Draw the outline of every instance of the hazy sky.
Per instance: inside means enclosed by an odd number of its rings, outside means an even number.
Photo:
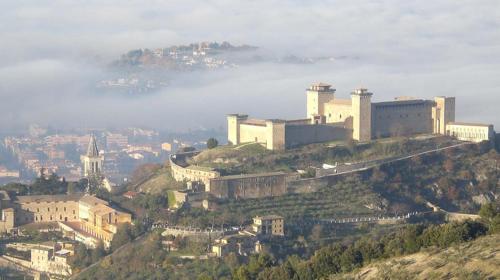
[[[171,130],[181,130],[224,126],[226,113],[240,112],[259,117],[303,117],[305,113],[305,89],[311,82],[322,81],[335,84],[339,96],[346,96],[355,87],[362,85],[374,93],[374,100],[387,100],[399,95],[430,97],[438,95],[457,96],[457,120],[489,122],[500,128],[500,118],[497,113],[500,102],[500,0],[400,1],[379,0],[367,1],[236,1],[232,0],[198,1],[187,0],[177,1],[0,1],[0,129],[7,130],[30,123],[72,126],[119,126],[142,125]],[[359,58],[312,65],[292,65],[262,64],[200,76],[196,75],[160,93],[136,98],[95,95],[88,83],[102,74],[104,65],[130,49],[163,47],[200,41],[228,41],[235,44],[251,44],[278,55],[294,54],[304,56],[327,55]]]

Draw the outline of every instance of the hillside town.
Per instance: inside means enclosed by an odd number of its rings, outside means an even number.
[[[21,136],[5,136],[0,146],[0,151],[3,159],[0,165],[0,182],[28,182],[37,177],[55,174],[69,181],[78,181],[83,174],[80,156],[86,151],[91,135],[83,129],[77,132],[51,132],[46,129],[33,124],[29,131]],[[158,131],[139,128],[129,128],[111,131],[103,129],[93,130],[102,152],[106,154],[105,161],[105,171],[111,181],[115,184],[125,183],[128,176],[137,166],[149,162],[161,162],[167,159],[171,152],[183,147],[191,146],[200,147],[204,145],[203,140],[197,140],[196,137],[170,136],[164,137],[162,142]]]
[[[0,280],[452,280],[500,279],[500,124],[497,110],[500,103],[500,0],[455,1],[402,1],[380,0],[350,1],[222,1],[45,1],[0,1],[0,213]]]
[[[416,220],[426,220],[439,213],[448,221],[477,220],[481,217],[475,214],[444,210],[436,202],[452,210],[457,196],[447,189],[447,200],[436,200],[438,193],[434,188],[444,183],[439,180],[428,191],[434,194],[403,206],[393,200],[401,199],[367,189],[357,191],[369,194],[361,200],[355,199],[349,207],[332,197],[325,202],[329,210],[286,211],[280,200],[305,197],[313,195],[332,196],[331,188],[341,188],[354,182],[353,188],[367,187],[362,178],[376,182],[376,172],[409,165],[407,161],[441,161],[442,156],[462,156],[472,151],[479,156],[498,148],[498,138],[491,125],[455,122],[455,97],[440,97],[430,100],[405,97],[390,102],[370,103],[371,94],[365,89],[355,89],[350,100],[338,99],[334,87],[324,83],[315,83],[306,90],[308,118],[297,120],[256,120],[240,114],[228,114],[227,145],[220,145],[214,137],[196,146],[175,139],[171,142],[160,142],[158,132],[135,128],[114,132],[98,131],[82,136],[75,134],[50,135],[40,127],[32,127],[30,137],[6,137],[3,145],[19,161],[21,169],[3,171],[6,177],[20,179],[24,171],[36,172],[36,182],[27,186],[8,184],[0,192],[2,217],[0,229],[6,239],[3,261],[36,277],[47,275],[54,279],[82,273],[88,269],[82,263],[86,250],[100,253],[90,262],[100,262],[107,252],[112,255],[155,233],[159,235],[162,251],[189,259],[224,259],[234,255],[243,259],[269,253],[280,255],[278,248],[294,251],[289,244],[302,229],[310,228],[312,241],[317,239],[312,232],[326,228],[355,233],[359,225],[383,229],[393,228]],[[478,188],[466,192],[472,204],[460,205],[459,210],[468,211],[496,200],[498,178],[486,177],[493,185],[480,178],[479,172],[475,180],[465,179]],[[256,167],[274,156],[278,162],[296,152],[305,154],[284,166],[275,163],[263,168]],[[144,160],[124,172],[119,154],[134,160]],[[363,150],[376,154],[349,161],[337,162],[342,156],[349,158]],[[251,206],[269,200],[277,200],[266,208]],[[444,169],[455,169],[454,165],[445,160]],[[35,237],[44,231],[52,238]],[[120,184],[112,182],[122,174]],[[332,238],[329,233],[313,233]],[[400,147],[392,153],[387,147]],[[335,161],[325,158],[325,154],[331,155]],[[74,150],[67,154],[69,144]],[[81,154],[76,162],[75,152]],[[133,169],[134,176],[127,179]]]

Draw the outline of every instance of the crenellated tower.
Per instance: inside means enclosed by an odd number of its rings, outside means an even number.
[[[336,90],[331,85],[323,83],[315,83],[310,86],[306,91],[307,97],[307,118],[312,118],[316,116],[324,116],[325,114],[324,109],[324,105],[330,101],[334,99],[334,95]]]
[[[369,92],[364,88],[356,88],[351,94],[352,108],[353,128],[352,139],[362,142],[371,140],[371,98],[373,94]]]

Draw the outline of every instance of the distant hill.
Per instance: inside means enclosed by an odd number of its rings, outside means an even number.
[[[134,94],[142,94],[156,91],[174,85],[179,81],[184,81],[196,72],[200,74],[204,71],[212,71],[226,69],[233,69],[241,66],[264,62],[282,64],[311,64],[323,61],[329,62],[339,59],[347,59],[347,56],[332,57],[328,56],[314,57],[305,57],[301,54],[291,55],[286,53],[275,55],[262,50],[255,46],[249,45],[234,45],[228,42],[199,42],[186,45],[175,45],[167,47],[161,47],[153,49],[143,48],[128,51],[109,64],[109,73],[97,82],[96,87],[103,92],[116,92]],[[200,80],[195,78],[191,81]]]
[[[188,45],[180,45],[154,49],[140,49],[132,50],[123,55],[117,60],[112,63],[113,66],[120,67],[127,67],[144,66],[142,67],[158,66],[166,69],[177,70],[185,69],[184,70],[200,68],[209,68],[223,65],[232,61],[218,60],[214,58],[229,53],[257,50],[257,46],[243,45],[235,46],[228,42],[201,42],[199,43],[192,43]]]

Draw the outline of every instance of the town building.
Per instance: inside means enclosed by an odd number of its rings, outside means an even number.
[[[114,148],[118,149],[122,149],[127,147],[129,143],[128,140],[128,136],[120,134],[114,133],[116,134],[110,133],[109,132],[106,136],[106,145],[107,149],[112,149]]]
[[[282,150],[306,144],[352,139],[357,141],[364,142],[377,138],[423,134],[436,134],[447,135],[447,126],[455,121],[455,97],[436,96],[433,100],[427,100],[409,97],[398,97],[394,101],[378,102],[372,102],[373,94],[364,88],[358,88],[351,92],[350,99],[337,98],[335,89],[331,85],[323,83],[317,83],[311,85],[306,91],[307,100],[306,104],[307,114],[305,119],[289,120],[271,119],[267,120],[257,119],[250,119],[248,115],[236,114],[227,115],[228,131],[228,142],[234,145],[253,142],[261,144],[271,150]],[[467,141],[481,141],[483,140],[474,136]],[[482,138],[492,140],[490,136]]]
[[[91,247],[96,246],[99,241],[103,241],[105,246],[109,246],[119,225],[125,223],[131,223],[132,215],[119,210],[109,205],[109,203],[94,196],[82,194],[62,195],[44,195],[18,196],[13,200],[9,197],[4,192],[0,192],[2,199],[0,203],[2,214],[2,219],[0,222],[0,232],[9,232],[13,229],[19,226],[32,223],[45,223],[49,222],[56,223],[62,229],[66,236],[82,242]]]
[[[69,276],[73,273],[70,264],[69,266],[68,258],[74,254],[73,250],[61,247],[60,244],[57,243],[53,245],[48,245],[40,244],[34,245],[31,249],[31,255],[30,268],[36,271],[65,276]]]
[[[267,236],[284,236],[284,219],[282,216],[274,215],[267,215],[263,216],[257,216],[253,218],[252,231],[258,235]]]

